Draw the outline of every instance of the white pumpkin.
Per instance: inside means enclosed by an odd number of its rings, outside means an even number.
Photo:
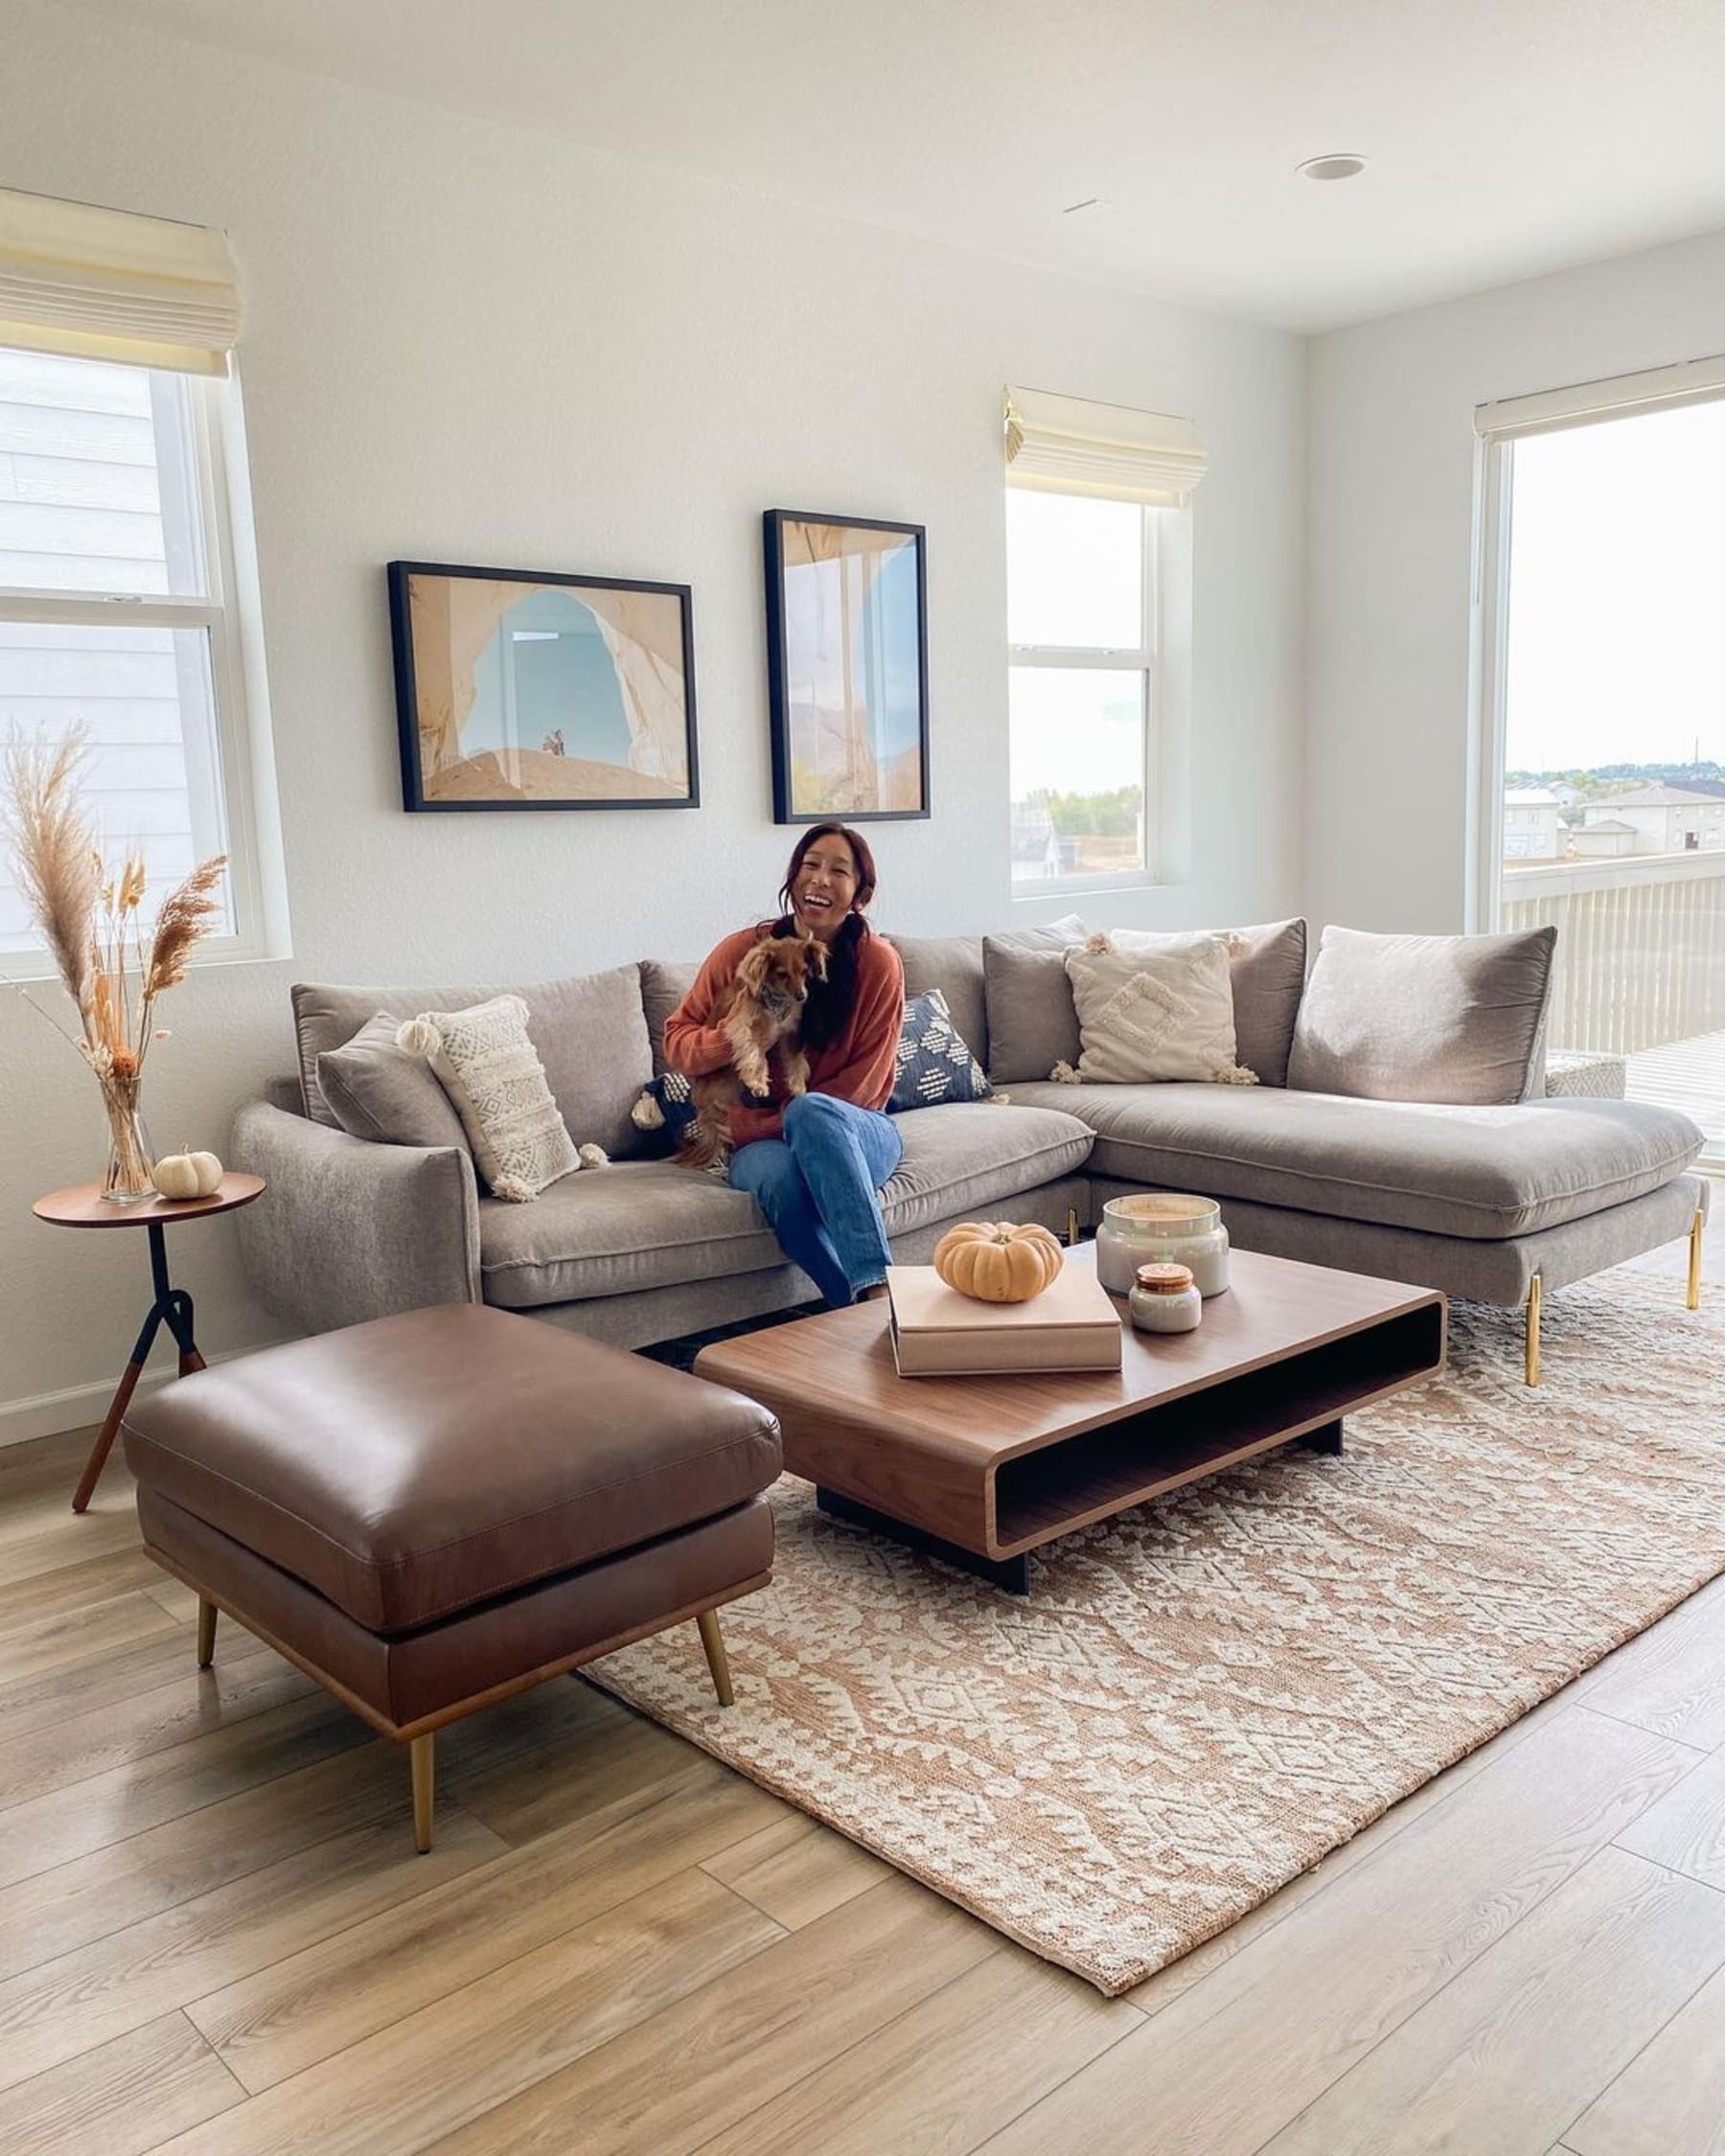
[[[161,1196],[172,1201],[185,1201],[206,1198],[216,1193],[222,1180],[223,1167],[218,1157],[208,1152],[183,1152],[157,1159],[152,1172],[153,1186]]]

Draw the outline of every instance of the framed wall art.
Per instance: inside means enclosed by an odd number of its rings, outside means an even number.
[[[699,803],[691,596],[688,585],[394,561],[388,571],[404,808],[414,812],[695,807]]]
[[[926,817],[930,814],[925,529],[917,525],[774,510],[764,516],[770,715],[775,820],[782,822]]]

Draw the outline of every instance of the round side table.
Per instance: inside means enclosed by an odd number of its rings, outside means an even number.
[[[147,1227],[154,1297],[73,1498],[73,1511],[82,1513],[87,1507],[160,1325],[166,1324],[179,1350],[179,1375],[183,1377],[206,1367],[195,1342],[193,1301],[186,1292],[172,1287],[169,1279],[164,1229],[171,1225],[234,1211],[256,1201],[266,1188],[264,1180],[252,1174],[227,1173],[215,1192],[206,1198],[172,1202],[157,1195],[126,1206],[104,1201],[97,1181],[61,1188],[35,1201],[32,1209],[37,1219],[61,1227],[104,1229]]]

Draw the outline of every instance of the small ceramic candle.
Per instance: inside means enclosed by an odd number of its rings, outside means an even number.
[[[1191,1270],[1183,1264],[1167,1262],[1140,1265],[1137,1270],[1129,1299],[1132,1323],[1140,1330],[1158,1333],[1183,1333],[1196,1328],[1201,1321],[1203,1302]]]

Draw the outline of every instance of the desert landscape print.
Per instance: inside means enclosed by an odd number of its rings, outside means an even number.
[[[391,585],[398,611],[403,607],[411,652],[412,722],[421,802],[424,806],[655,805],[694,801],[686,597],[679,588],[446,572],[400,564],[404,573]]]
[[[787,814],[797,816],[926,814],[924,742],[920,536],[916,531],[786,516],[780,522],[783,625],[782,750],[788,780]]]

